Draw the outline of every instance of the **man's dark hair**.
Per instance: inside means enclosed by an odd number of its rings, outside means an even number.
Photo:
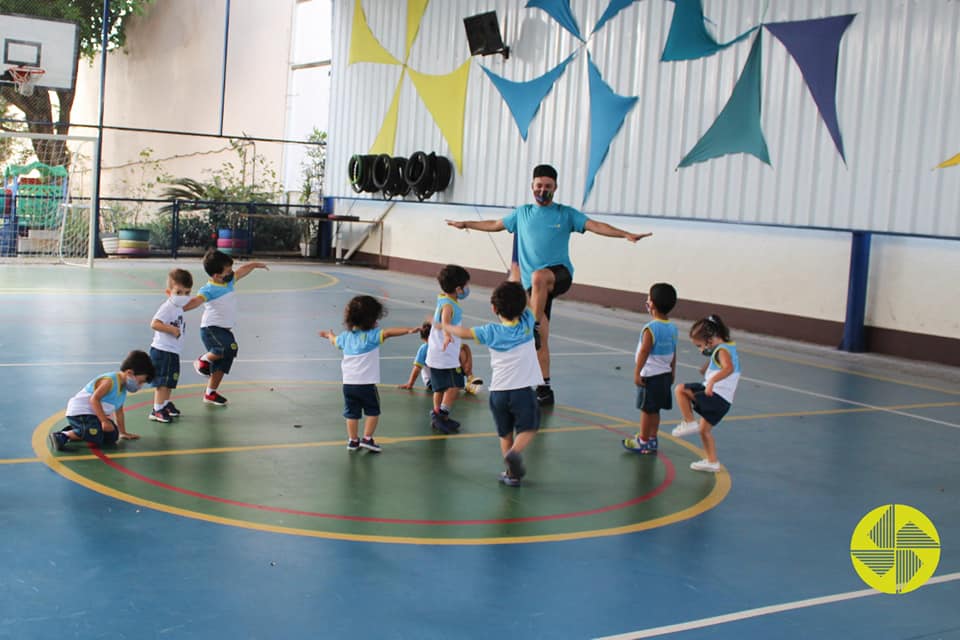
[[[496,313],[502,318],[508,320],[515,320],[520,317],[527,305],[527,299],[526,292],[520,283],[512,282],[507,281],[502,283],[495,288],[491,296],[491,302]]]
[[[150,357],[146,352],[139,350],[134,350],[129,353],[122,362],[120,367],[121,371],[133,370],[134,375],[146,375],[146,382],[151,382],[155,376],[155,367]]]
[[[218,250],[210,248],[203,257],[203,266],[206,273],[210,276],[222,273],[225,268],[233,264],[233,258],[230,256]]]
[[[469,272],[461,266],[451,264],[443,267],[439,273],[437,279],[442,291],[447,294],[454,294],[457,288],[466,286],[470,279]]]
[[[558,175],[556,170],[553,166],[546,164],[539,164],[533,170],[533,178],[535,179],[539,177],[547,177],[556,181]]]
[[[345,308],[344,317],[344,325],[349,329],[357,329],[363,331],[367,331],[375,327],[378,320],[386,316],[387,312],[381,302],[372,296],[366,295],[361,295],[353,297]]]
[[[193,287],[193,281],[192,274],[187,270],[176,268],[178,269],[172,269],[168,274],[168,282],[190,289]]]
[[[675,306],[677,301],[677,293],[674,287],[667,283],[656,283],[650,287],[649,297],[655,308],[661,313],[665,315],[669,314]]]

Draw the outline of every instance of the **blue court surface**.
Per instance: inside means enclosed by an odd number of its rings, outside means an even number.
[[[341,408],[339,355],[316,331],[340,328],[344,303],[359,292],[381,297],[390,311],[382,326],[418,326],[432,311],[438,287],[430,278],[334,265],[276,264],[239,282],[238,359],[223,389],[231,405],[214,409],[199,402],[203,381],[189,363],[200,353],[200,310],[189,313],[180,387],[173,394],[185,417],[168,426],[146,420],[150,391],[128,397],[127,428],[143,437],[104,451],[51,452],[46,439],[73,394],[99,373],[115,370],[129,349],[148,349],[170,261],[109,261],[94,269],[44,265],[0,267],[0,375],[4,398],[0,424],[0,513],[5,541],[0,548],[0,638],[378,638],[865,638],[960,638],[960,370],[870,355],[858,355],[734,331],[744,375],[729,416],[715,429],[722,474],[691,472],[700,444],[698,437],[672,438],[679,411],[664,413],[660,458],[627,453],[619,443],[638,428],[632,360],[645,315],[561,300],[555,306],[550,338],[557,403],[528,453],[529,482],[514,490],[496,482],[501,465],[485,390],[458,402],[464,433],[445,437],[429,429],[429,399],[421,390],[400,393],[420,340],[415,336],[390,339],[382,346],[382,455],[347,453]],[[867,587],[851,560],[852,537],[862,517],[883,505],[907,505],[924,513],[939,534],[939,563],[931,579],[912,592],[889,596]],[[678,381],[698,381],[703,358],[685,338],[690,323],[681,320]],[[468,326],[492,321],[488,289],[476,286],[464,306]],[[911,566],[903,581],[929,567],[930,546],[911,556],[903,543],[892,572]],[[489,352],[474,344],[475,370],[489,381]],[[195,276],[195,291],[205,279],[198,261],[178,262]]]

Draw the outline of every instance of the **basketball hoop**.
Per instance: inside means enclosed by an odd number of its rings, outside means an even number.
[[[21,95],[30,96],[34,93],[34,89],[41,76],[45,73],[44,69],[37,67],[31,67],[19,66],[17,67],[9,67],[7,70],[17,90]]]

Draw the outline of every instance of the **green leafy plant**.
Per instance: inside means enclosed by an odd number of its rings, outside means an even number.
[[[299,199],[300,204],[320,204],[324,192],[325,170],[327,147],[327,133],[314,127],[308,139],[309,146],[307,148],[306,156],[301,162],[301,189]],[[311,243],[316,236],[319,228],[319,219],[300,219],[301,242]]]

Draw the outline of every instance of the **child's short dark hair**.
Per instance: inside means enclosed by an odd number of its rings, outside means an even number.
[[[372,329],[376,326],[378,320],[386,316],[387,311],[380,301],[373,297],[368,295],[360,295],[351,299],[345,308],[344,315],[344,325],[349,329],[356,329],[364,331]]]
[[[203,258],[203,266],[206,273],[211,276],[221,273],[227,267],[233,264],[233,258],[230,256],[218,250],[211,248],[206,253]]]
[[[419,330],[419,335],[422,340],[428,340],[432,329],[432,324],[429,322],[424,322],[421,326]]]
[[[677,293],[674,287],[670,284],[661,282],[651,286],[649,293],[649,297],[655,308],[661,313],[665,315],[669,314],[675,306],[677,301]]]
[[[193,284],[192,274],[190,272],[183,269],[176,268],[171,270],[168,274],[168,285],[178,285],[192,290]]]
[[[507,320],[514,320],[520,317],[527,305],[527,301],[526,292],[520,283],[506,281],[502,283],[495,288],[491,296],[491,302],[496,313],[501,317]]]
[[[706,340],[713,337],[719,337],[725,342],[730,341],[730,331],[719,316],[715,314],[711,315],[697,321],[692,326],[689,334],[691,338],[701,340]]]
[[[439,273],[437,279],[443,292],[449,294],[453,294],[458,287],[464,287],[469,282],[470,278],[469,272],[461,266],[450,264],[443,267]]]
[[[119,367],[121,371],[133,370],[134,375],[146,375],[146,382],[151,382],[155,376],[155,368],[149,355],[145,352],[141,350],[132,350],[125,358]]]

